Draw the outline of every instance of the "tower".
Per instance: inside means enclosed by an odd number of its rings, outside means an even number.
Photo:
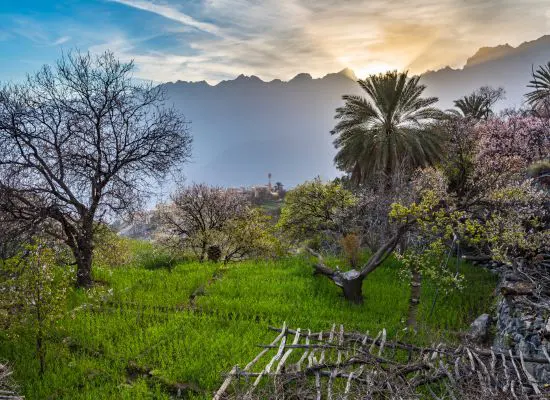
[[[268,188],[271,193],[272,189],[272,185],[271,182],[272,174],[270,173],[268,173]]]

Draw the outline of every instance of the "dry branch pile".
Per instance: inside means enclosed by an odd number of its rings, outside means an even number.
[[[338,330],[335,325],[329,332],[315,332],[289,329],[284,324],[281,329],[269,328],[279,332],[277,337],[243,368],[235,366],[227,376],[223,384],[214,396],[214,400],[227,399],[405,399],[519,399],[550,399],[550,386],[536,381],[531,372],[532,365],[550,365],[550,355],[540,359],[527,358],[521,353],[501,352],[464,345],[453,347],[439,344],[428,347],[420,347],[395,340],[388,340],[385,329],[375,336],[345,332],[342,325]]]
[[[7,364],[0,363],[0,400],[23,400],[24,398],[16,394],[14,385],[11,379],[12,372],[9,368]]]

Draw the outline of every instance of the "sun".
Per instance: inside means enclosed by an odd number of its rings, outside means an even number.
[[[395,65],[392,65],[388,63],[380,61],[376,61],[374,62],[369,62],[367,66],[355,67],[356,68],[351,67],[354,71],[358,78],[362,79],[370,75],[375,74],[381,73],[398,69]]]
[[[370,60],[363,57],[350,55],[346,55],[337,58],[338,63],[344,67],[352,69],[357,77],[361,79],[365,78],[370,75],[375,74],[382,73],[388,71],[397,70],[401,69],[394,63],[390,63],[383,60]]]

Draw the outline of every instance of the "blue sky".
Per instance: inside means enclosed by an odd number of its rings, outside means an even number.
[[[58,1],[0,0],[0,81],[17,80],[44,64],[53,62],[64,51],[76,48],[97,53],[110,48],[122,59],[135,59],[137,77],[156,81],[207,80],[212,83],[242,74],[255,74],[266,80],[277,78],[288,79],[300,72],[308,72],[317,77],[350,66],[360,77],[387,69],[409,69],[416,73],[449,65],[459,67],[480,47],[508,43],[515,45],[550,32],[550,0],[302,0],[66,0]]]

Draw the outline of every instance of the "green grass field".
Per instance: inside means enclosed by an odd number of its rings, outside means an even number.
[[[15,376],[26,399],[169,399],[167,387],[173,383],[183,383],[192,388],[191,398],[210,398],[222,381],[222,374],[236,364],[244,365],[259,352],[258,344],[264,344],[276,335],[267,329],[269,325],[281,326],[284,320],[292,327],[329,330],[333,323],[342,324],[349,330],[376,332],[385,326],[390,335],[403,335],[403,319],[406,314],[409,289],[407,283],[399,280],[395,262],[388,262],[372,274],[364,283],[365,303],[360,306],[348,304],[340,295],[340,290],[324,277],[313,277],[310,258],[295,257],[271,262],[242,262],[223,267],[211,264],[182,263],[170,268],[152,268],[150,260],[142,261],[139,266],[95,269],[95,278],[103,284],[98,290],[111,293],[107,300],[92,307],[82,307],[88,300],[87,294],[79,290],[71,294],[67,315],[49,335],[46,375],[40,379],[32,338],[21,337],[16,340],[8,340],[0,333],[0,359],[7,359],[15,372]],[[467,286],[463,292],[446,296],[440,295],[431,313],[435,289],[429,281],[424,282],[420,316],[422,329],[416,337],[408,339],[420,342],[432,341],[439,337],[454,341],[458,332],[465,329],[474,318],[491,307],[495,278],[488,272],[469,266],[460,266],[467,278]],[[146,378],[135,373],[136,367],[152,371]]]

